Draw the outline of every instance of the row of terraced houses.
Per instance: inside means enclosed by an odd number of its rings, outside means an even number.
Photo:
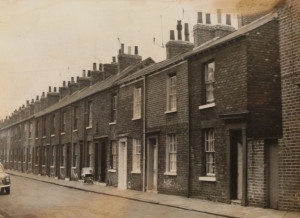
[[[93,64],[93,69],[83,73],[82,77],[73,78],[58,89],[49,87],[48,91],[25,105],[1,122],[0,137],[0,160],[8,169],[61,179],[72,180],[81,180],[81,168],[92,167],[94,171],[94,177],[97,182],[124,189],[154,192],[204,199],[221,202],[289,210],[300,210],[300,107],[299,102],[300,66],[299,62],[300,38],[300,2],[295,0],[279,1],[271,10],[240,17],[240,24],[238,29],[231,27],[231,16],[222,14],[219,9],[217,15],[218,24],[210,24],[211,15],[199,12],[197,23],[193,27],[194,43],[190,42],[188,25],[178,21],[176,31],[170,31],[170,39],[166,45],[166,60],[156,63],[150,58],[142,60],[136,45],[133,54],[125,52],[123,43],[117,56],[108,64]]]

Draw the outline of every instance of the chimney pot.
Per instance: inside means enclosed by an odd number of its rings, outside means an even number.
[[[32,99],[31,103],[34,103],[34,99]]]
[[[96,71],[97,70],[96,67],[96,63],[93,63],[93,70]]]
[[[99,65],[99,71],[103,72],[101,71],[103,71],[103,66],[101,62]]]
[[[68,86],[70,86],[70,81],[68,81]]]
[[[227,25],[231,25],[231,16],[232,15],[228,14],[226,16],[226,23]]]
[[[122,43],[121,46],[121,54],[124,54],[124,43]]]
[[[26,103],[27,103],[28,106],[29,104],[29,100],[28,99]]]
[[[170,30],[170,40],[175,40],[175,35],[174,30]]]
[[[116,57],[114,56],[112,58],[114,64],[116,61]]]
[[[182,31],[181,33],[182,29],[181,20],[178,20],[177,26],[178,36],[178,40],[182,40]]]
[[[138,46],[135,46],[135,55],[138,55]]]
[[[207,13],[206,16],[206,24],[211,24],[211,17],[210,13]]]
[[[43,91],[42,96],[45,96],[45,92],[44,93]]]
[[[83,72],[82,76],[85,77],[86,77],[86,71],[84,69]]]
[[[131,55],[131,46],[128,46],[128,54]]]
[[[55,88],[54,86],[54,92],[58,91],[57,90],[56,86]]]
[[[39,100],[39,96],[36,96],[36,100]]]
[[[73,84],[74,80],[74,77],[71,77],[71,81]]]
[[[202,14],[202,12],[198,12],[198,18],[197,23],[203,23]]]
[[[78,84],[79,80],[79,76],[77,76],[76,81]]]
[[[91,75],[91,71],[89,69],[88,72],[87,76],[90,77]]]
[[[67,86],[66,85],[66,81],[63,81],[63,87]]]
[[[190,41],[189,36],[189,28],[188,23],[185,23],[185,41]]]
[[[51,86],[49,86],[49,92],[51,92]]]

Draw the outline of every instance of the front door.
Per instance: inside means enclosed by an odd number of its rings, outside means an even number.
[[[157,188],[158,170],[158,148],[157,137],[150,137],[152,138],[148,138],[147,149],[147,191],[150,191],[157,192]]]
[[[101,162],[100,177],[100,182],[105,183],[106,181],[106,173],[107,169],[106,165],[107,167],[106,158],[106,142],[102,142],[101,145],[101,150],[100,148],[101,156]]]
[[[232,131],[231,134],[231,199],[234,200],[241,200],[242,198],[242,185],[243,177],[242,179],[243,173],[243,165],[242,136],[241,131]]]
[[[119,142],[119,156],[118,173],[118,188],[121,189],[127,189],[127,140],[125,139],[120,139]]]

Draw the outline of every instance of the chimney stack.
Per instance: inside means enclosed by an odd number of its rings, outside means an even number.
[[[202,12],[198,12],[198,18],[197,23],[203,23]]]
[[[207,13],[206,16],[206,24],[211,24],[211,17],[210,13]]]
[[[170,30],[170,40],[175,40],[175,35],[174,30]]]
[[[230,14],[226,14],[226,23],[227,25],[231,25],[231,15]]]
[[[122,43],[121,46],[121,54],[124,54],[124,43]]]
[[[189,28],[188,23],[185,23],[185,41],[190,41],[189,36]]]
[[[222,22],[222,16],[221,9],[217,9],[217,23],[221,24]]]
[[[182,29],[181,20],[178,20],[177,28],[178,34],[178,40],[182,40],[182,31],[181,33]]]

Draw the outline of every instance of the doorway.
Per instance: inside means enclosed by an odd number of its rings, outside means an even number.
[[[66,153],[66,178],[69,178],[70,180],[71,174],[71,146],[69,145],[67,145],[66,150],[67,148]]]
[[[118,188],[121,189],[127,189],[127,140],[126,138],[124,139],[120,139],[119,142],[119,156],[118,173]]]
[[[242,199],[242,195],[243,175],[243,153],[242,136],[242,132],[238,130],[233,130],[235,131],[231,131],[230,140],[231,141],[230,148],[230,157],[231,181],[231,185],[230,183],[231,189],[231,200],[236,200],[241,201]]]
[[[148,142],[147,145],[147,191],[152,192],[157,192],[158,172],[158,142],[157,137],[149,137],[147,141]]]
[[[106,163],[106,143],[104,142],[98,142],[96,143],[95,144],[95,180],[99,182],[104,183],[106,182],[106,170],[107,172]]]

